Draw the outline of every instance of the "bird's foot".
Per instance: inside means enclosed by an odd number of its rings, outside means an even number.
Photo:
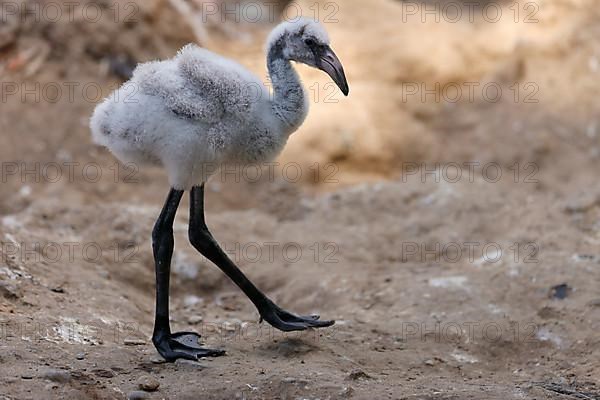
[[[320,316],[319,315],[299,316],[282,309],[271,301],[260,310],[261,319],[260,321],[264,320],[274,327],[282,331],[293,331],[304,330],[310,328],[318,328],[329,327],[336,322],[332,320],[319,320]]]
[[[193,332],[179,332],[171,334],[158,334],[153,338],[153,342],[160,355],[168,362],[172,362],[179,358],[193,360],[204,357],[215,357],[224,355],[226,351],[218,349],[210,349],[202,347],[200,343],[200,335]]]

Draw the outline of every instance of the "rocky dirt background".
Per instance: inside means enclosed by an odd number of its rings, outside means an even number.
[[[262,44],[273,20],[253,24],[226,22],[214,15],[198,30],[200,2],[182,15],[180,1],[54,2],[64,14],[56,21],[47,2],[2,1],[0,33],[1,112],[0,269],[0,399],[90,398],[223,399],[600,399],[600,292],[600,241],[599,124],[595,95],[600,87],[600,16],[593,1],[495,2],[403,2],[391,0],[292,3],[288,15],[318,16],[330,31],[334,48],[346,66],[352,96],[344,99],[320,72],[298,67],[312,98],[310,118],[291,139],[272,174],[240,171],[213,179],[207,189],[208,222],[217,238],[248,275],[279,304],[298,313],[316,312],[338,323],[323,331],[283,334],[259,323],[257,312],[232,283],[187,244],[187,201],[178,212],[172,286],[172,329],[195,330],[203,334],[207,346],[226,348],[227,357],[163,364],[151,344],[154,285],[150,232],[168,189],[161,169],[119,165],[109,153],[91,143],[87,122],[95,104],[126,79],[136,62],[172,56],[182,44],[194,41],[239,60],[266,80]]]

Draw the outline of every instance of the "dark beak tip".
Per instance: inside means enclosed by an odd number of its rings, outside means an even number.
[[[338,86],[340,90],[346,97],[349,95],[350,89],[348,84],[344,76],[344,81],[343,83],[339,83]]]
[[[320,55],[320,60],[317,67],[328,74],[333,80],[337,85],[345,97],[349,95],[349,87],[344,70],[341,62],[337,56],[329,46]]]

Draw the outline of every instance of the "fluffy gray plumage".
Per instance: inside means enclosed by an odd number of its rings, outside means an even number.
[[[141,64],[135,69],[132,79],[96,107],[90,123],[94,141],[107,147],[123,162],[161,163],[167,171],[171,186],[176,189],[187,189],[205,182],[216,165],[258,163],[273,159],[283,148],[290,134],[302,124],[308,111],[307,97],[300,81],[290,62],[297,61],[317,67],[316,56],[305,43],[329,44],[328,35],[319,23],[305,18],[292,22],[284,22],[274,29],[267,42],[267,64],[273,87],[272,95],[258,78],[239,64],[195,45],[187,45],[172,59]]]

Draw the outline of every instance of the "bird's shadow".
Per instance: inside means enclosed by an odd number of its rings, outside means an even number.
[[[308,354],[312,352],[319,351],[320,347],[311,342],[309,339],[297,338],[284,338],[260,345],[258,348],[260,354],[265,357],[282,356],[286,358],[292,358]]]

